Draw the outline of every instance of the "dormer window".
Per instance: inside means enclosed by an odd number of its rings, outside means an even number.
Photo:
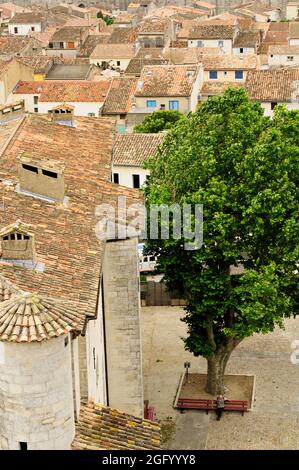
[[[4,228],[0,232],[1,254],[1,259],[6,260],[30,260],[34,261],[35,256],[34,243],[34,236],[28,229],[28,225],[24,224],[19,220],[16,223]]]
[[[74,126],[74,119],[73,121],[74,113],[74,107],[66,104],[62,104],[62,105],[56,107],[50,110],[49,111],[49,115],[51,115],[53,121],[59,124],[66,125],[72,127]]]
[[[64,172],[64,166],[61,162],[52,160],[37,159],[32,157],[28,154],[23,154],[17,158],[19,162],[18,166],[20,183],[19,186],[19,191],[26,194],[37,197],[40,197],[55,201],[63,201],[65,195]]]

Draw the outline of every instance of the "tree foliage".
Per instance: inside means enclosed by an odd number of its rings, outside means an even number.
[[[149,242],[149,248],[159,256],[159,269],[165,273],[165,281],[170,289],[175,289],[187,302],[185,320],[188,327],[188,334],[184,346],[196,355],[218,362],[226,355],[222,365],[218,370],[222,376],[229,356],[242,339],[256,333],[268,333],[277,326],[282,328],[285,318],[298,314],[298,295],[297,291],[299,248],[298,188],[299,166],[299,111],[288,111],[281,106],[277,106],[272,120],[264,116],[260,103],[250,102],[244,89],[228,89],[222,96],[214,97],[201,104],[196,112],[180,122],[168,134],[158,155],[147,162],[152,174],[146,189],[147,204],[176,203],[203,204],[203,246],[197,251],[185,251],[181,240],[161,240]],[[221,378],[214,376],[214,386],[207,387],[212,391],[222,391]],[[239,275],[232,275],[234,267],[238,269]]]
[[[141,124],[135,126],[134,131],[136,133],[156,133],[173,128],[177,123],[179,121],[185,118],[183,114],[175,110],[160,110],[152,113],[147,116]]]

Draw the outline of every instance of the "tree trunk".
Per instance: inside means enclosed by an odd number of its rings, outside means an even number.
[[[224,395],[224,375],[226,366],[232,351],[235,347],[231,344],[222,347],[218,350],[211,356],[207,360],[207,377],[206,392],[214,396],[219,395]]]

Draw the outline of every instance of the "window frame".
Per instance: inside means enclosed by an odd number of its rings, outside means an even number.
[[[132,174],[132,178],[133,188],[136,189],[140,189],[141,186],[140,181],[140,174]],[[135,184],[135,178],[138,178],[138,185]]]
[[[157,106],[157,101],[155,100],[146,100],[146,107],[149,108],[156,108]],[[154,103],[154,105],[151,104],[150,106],[150,103]]]
[[[212,80],[217,80],[218,78],[218,71],[216,70],[209,70],[209,79]],[[213,74],[217,75],[213,77],[212,74]]]
[[[243,80],[244,78],[244,71],[242,70],[235,70],[235,80]],[[239,73],[243,76],[239,77],[237,76],[238,72]]]
[[[179,100],[169,100],[169,110],[172,110],[179,111]],[[178,105],[174,107],[172,107],[175,102]]]

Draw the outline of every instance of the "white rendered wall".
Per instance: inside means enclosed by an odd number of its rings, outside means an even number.
[[[70,342],[69,335],[36,343],[9,343],[5,342],[1,343],[0,360],[0,450],[20,450],[20,442],[26,442],[29,450],[50,450],[69,449],[74,436],[74,421],[72,387],[72,380]],[[65,347],[65,339],[69,341]]]
[[[132,166],[123,166],[113,165],[112,173],[118,173],[119,175],[119,184],[126,187],[133,188],[133,175],[139,175],[140,177],[140,187],[144,184],[146,180],[146,176],[150,174],[150,171],[144,169],[140,167]]]
[[[26,35],[30,32],[34,31],[35,32],[41,32],[41,23],[34,23],[30,24],[9,24],[8,27],[9,34],[23,36],[21,35]],[[14,28],[16,27],[18,28],[18,32],[16,33],[14,32]],[[32,26],[35,29],[33,30],[32,31]]]
[[[106,389],[105,355],[104,338],[103,313],[102,304],[102,294],[101,289],[98,302],[97,319],[95,320],[89,320],[87,324],[86,335],[87,372],[88,388],[88,398],[102,404],[107,404]]]
[[[64,103],[74,107],[74,116],[88,116],[91,112],[96,116],[94,117],[99,117],[100,113],[103,103],[95,102],[66,102],[62,100],[59,102],[38,102],[38,113],[48,113],[49,110]]]
[[[203,45],[202,47],[215,48],[219,48],[219,41],[221,41],[221,38],[217,39],[202,39]],[[232,40],[228,39],[230,40],[223,40],[223,45],[221,48],[222,52],[226,54],[231,54],[232,52]],[[189,39],[188,42],[188,47],[199,47],[197,42],[201,40],[194,39]]]

